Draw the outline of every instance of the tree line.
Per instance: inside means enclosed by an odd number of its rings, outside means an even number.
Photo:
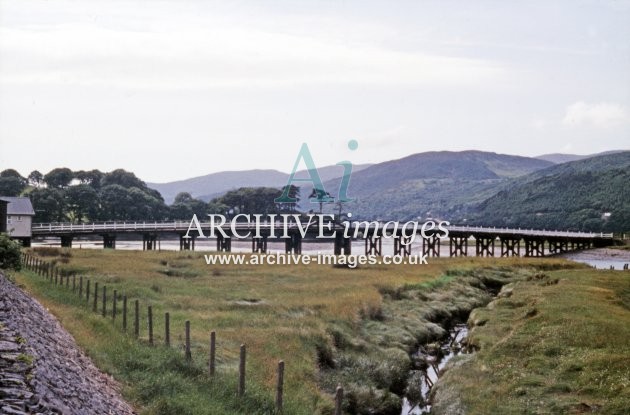
[[[98,170],[74,171],[68,168],[56,168],[45,174],[35,170],[26,177],[21,176],[16,170],[8,169],[0,172],[0,196],[25,196],[31,199],[35,212],[34,222],[62,222],[85,223],[96,221],[145,221],[190,220],[193,214],[201,218],[211,213],[233,215],[241,213],[250,214],[269,214],[295,211],[296,203],[276,204],[273,199],[280,197],[283,189],[264,187],[245,187],[229,191],[225,194],[208,202],[192,197],[190,193],[184,192],[178,194],[172,205],[167,205],[159,192],[150,188],[133,173],[120,169],[109,172],[102,172]],[[291,186],[289,194],[299,201],[299,187]]]

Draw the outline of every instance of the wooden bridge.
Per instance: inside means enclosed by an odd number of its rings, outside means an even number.
[[[524,256],[536,257],[611,245],[614,243],[613,234],[562,231],[485,227],[445,226],[449,237],[441,238],[436,229],[421,235],[418,229],[418,236],[422,241],[422,254],[431,257],[439,257],[441,243],[448,243],[450,256],[468,256],[473,247],[475,256],[495,256],[495,249],[502,256],[521,256],[521,246],[524,246]],[[68,223],[37,223],[32,226],[32,237],[60,237],[62,247],[71,247],[74,238],[84,236],[102,236],[104,248],[115,248],[117,236],[125,234],[142,236],[144,251],[157,249],[160,238],[172,236],[179,237],[180,250],[194,250],[198,232],[190,231],[190,238],[185,237],[190,225],[190,221],[173,221],[171,222],[111,222],[76,224]],[[250,238],[252,243],[252,252],[266,253],[268,240],[275,237],[285,241],[285,252],[301,254],[303,237],[298,224],[292,222],[285,225],[279,221],[273,228],[267,223],[260,224],[260,236]],[[394,243],[394,255],[408,256],[412,254],[411,236],[384,230],[375,221],[361,231],[361,237],[353,240],[364,239],[365,254],[383,255],[382,243],[384,238],[392,238]],[[223,237],[218,231],[216,241],[217,251],[230,252],[232,238],[243,239],[238,236],[248,232],[255,232],[255,224],[245,223],[236,223],[234,229],[238,235],[234,235],[227,225],[223,225],[228,237]],[[331,223],[330,232],[336,231],[336,236],[329,239],[317,239],[321,242],[329,240],[334,244],[334,254],[351,254],[352,238],[344,237],[345,226]],[[304,226],[303,231],[306,237],[314,237],[319,231],[318,225]],[[202,229],[210,229],[210,223],[201,223]]]

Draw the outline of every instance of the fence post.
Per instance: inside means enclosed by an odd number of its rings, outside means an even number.
[[[114,290],[113,293],[113,302],[112,315],[112,319],[115,320],[117,312],[117,290]]]
[[[106,286],[103,286],[102,297],[102,316],[105,317],[106,317]]]
[[[86,284],[86,300],[88,303],[89,305],[90,291],[90,281],[91,280],[87,279]]]
[[[276,400],[276,408],[278,412],[282,412],[283,408],[283,391],[284,369],[285,365],[283,360],[280,360],[278,363],[277,379]]]
[[[75,292],[76,292],[76,275],[73,274],[72,279],[72,291]]]
[[[246,363],[246,345],[241,343],[240,350],[239,375],[238,392],[238,396],[243,396],[245,392],[245,385]]]
[[[127,329],[127,297],[125,294],[123,297],[123,321],[122,326],[124,331],[128,330]]]
[[[211,377],[215,374],[216,356],[216,335],[215,331],[211,331],[210,336],[210,346],[209,367],[209,373]]]
[[[66,288],[69,289],[70,277],[69,273],[66,277]]]
[[[344,392],[342,387],[340,386],[342,385],[338,385],[336,389],[335,398],[335,410],[334,414],[337,415],[342,415],[342,411],[343,393]]]
[[[139,336],[139,300],[135,300],[135,306],[134,325],[134,334],[137,339]]]
[[[153,318],[152,307],[150,304],[148,307],[148,325],[149,341],[149,345],[153,346],[154,343],[153,338]]]
[[[80,276],[79,279],[79,297],[81,298],[83,294],[83,276]]]
[[[190,361],[192,357],[191,355],[190,336],[190,321],[186,319],[185,326],[185,356],[186,360]]]
[[[165,320],[165,344],[168,348],[170,345],[170,316],[169,312],[165,312],[165,316],[164,314]]]
[[[97,312],[98,293],[98,282],[95,282],[94,287],[95,287],[94,291],[93,306],[93,312]]]

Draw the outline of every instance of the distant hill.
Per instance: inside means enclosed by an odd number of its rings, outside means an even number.
[[[518,177],[551,166],[551,162],[531,158],[477,151],[469,151],[455,152],[444,151],[419,153],[403,158],[373,165],[352,175],[348,196],[358,200],[344,205],[344,211],[351,211],[356,218],[372,218],[405,220],[418,218],[463,216],[469,208],[493,195],[511,178]],[[340,180],[334,179],[325,183],[326,190],[332,194],[336,194]]]
[[[287,184],[289,174],[270,169],[260,170],[232,171],[214,173],[183,180],[165,183],[147,183],[147,186],[160,192],[166,203],[171,204],[178,193],[183,192],[188,192],[194,197],[206,201],[223,194],[230,190],[242,187],[257,187],[261,186],[274,187],[281,187]],[[323,182],[340,176],[344,173],[342,166],[328,166],[317,169]],[[371,165],[368,164],[354,166],[354,171],[359,171]],[[297,172],[297,177],[306,177],[306,171]]]
[[[472,224],[476,223],[493,226],[513,226],[554,229],[569,229],[591,231],[609,231],[630,230],[630,150],[556,165],[514,180],[502,190],[479,205],[467,222]]]
[[[623,150],[614,150],[610,151],[588,155],[581,155],[569,154],[555,153],[542,155],[535,157],[535,158],[551,162],[557,164],[563,163],[585,159],[603,155],[613,154],[625,151]]]

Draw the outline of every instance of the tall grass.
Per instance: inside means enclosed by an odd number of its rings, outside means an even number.
[[[480,349],[475,355],[457,359],[438,384],[434,412],[441,415],[462,409],[471,414],[508,413],[578,413],[627,414],[630,407],[630,273],[619,271],[600,271],[589,269],[560,270],[537,274],[534,278],[514,283],[509,291],[486,308],[476,310],[468,321],[479,324],[470,331],[469,341]]]
[[[390,385],[403,385],[394,375],[407,372],[408,360],[404,356],[417,339],[403,340],[409,335],[384,322],[392,320],[392,313],[408,314],[422,297],[410,298],[409,292],[439,291],[460,274],[482,267],[528,267],[555,264],[559,267],[567,264],[562,260],[518,259],[439,259],[422,266],[370,266],[352,270],[327,266],[207,266],[201,254],[190,252],[150,252],[99,250],[72,250],[65,263],[56,261],[62,272],[79,273],[102,286],[106,284],[110,296],[114,289],[128,297],[130,306],[135,298],[141,301],[141,333],[139,342],[122,332],[120,314],[115,322],[91,312],[91,307],[65,288],[57,287],[29,272],[18,274],[17,279],[53,312],[100,367],[122,382],[124,395],[145,414],[272,413],[277,361],[286,360],[285,383],[285,414],[327,414],[332,412],[333,377],[325,377],[327,368],[338,365],[343,346],[357,355],[371,347],[369,337],[360,335],[368,327],[384,331],[372,340],[389,358],[380,363],[366,359],[355,367],[359,378],[361,370],[386,376]],[[146,307],[153,307],[155,344],[160,345],[164,339],[163,312],[170,312],[172,348],[147,346]],[[236,376],[240,343],[248,345],[248,374],[246,399],[236,399]],[[205,373],[211,329],[217,332],[217,377],[211,380]],[[184,323],[191,320],[193,362],[188,364],[183,360]],[[430,333],[439,328],[419,325],[411,312],[406,321],[415,330]],[[387,292],[403,292],[407,297],[394,308],[390,306]],[[60,260],[63,250],[56,256],[49,256],[46,260]],[[387,394],[383,399],[398,399]],[[433,301],[447,301],[446,296]]]

